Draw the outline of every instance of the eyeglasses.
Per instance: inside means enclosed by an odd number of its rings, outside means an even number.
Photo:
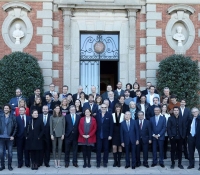
[[[106,109],[108,107],[101,107],[102,109]]]

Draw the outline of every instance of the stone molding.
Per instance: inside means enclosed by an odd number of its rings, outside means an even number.
[[[182,5],[177,5],[173,6],[168,9],[168,13],[171,15],[171,19],[168,22],[166,27],[165,32],[166,39],[170,47],[174,50],[176,54],[185,54],[187,50],[191,47],[194,41],[195,37],[195,28],[193,23],[190,19],[190,15],[194,13],[195,11],[195,9],[187,5],[186,5],[180,4]],[[175,30],[177,26],[181,26],[183,29],[184,34],[185,38],[184,43],[183,41],[183,46],[179,47],[177,44],[177,41],[174,40],[173,37],[176,31],[177,30]]]
[[[33,34],[33,26],[27,14],[31,9],[32,8],[28,5],[24,3],[20,2],[12,2],[5,4],[1,7],[8,13],[8,15],[5,19],[2,26],[2,35],[4,40],[6,44],[13,52],[16,51],[23,51],[23,50],[30,42],[32,38]],[[23,24],[24,28],[25,31],[23,31],[25,34],[24,38],[20,44],[15,44],[12,39],[12,37],[10,33],[10,30],[12,30],[12,27],[16,21]]]
[[[175,2],[174,0],[146,0],[146,3],[149,4],[153,3],[154,4],[185,4],[183,3],[188,4],[199,4],[199,0],[188,0],[190,1],[186,0],[180,0]]]

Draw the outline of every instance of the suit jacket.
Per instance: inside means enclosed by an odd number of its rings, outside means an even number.
[[[140,120],[138,120],[140,119],[136,120],[136,122],[138,126],[139,130],[138,128],[139,134],[139,138],[141,138],[143,143],[146,144],[147,144],[150,142],[148,141],[152,139],[152,135],[150,134],[152,134],[150,121],[145,119],[143,121],[142,129],[141,131],[140,124]]]
[[[108,99],[108,92],[107,91],[105,92],[101,95],[102,99],[102,101],[105,101],[103,100]]]
[[[65,116],[65,123],[66,121],[65,128],[65,138],[67,139],[73,137],[72,139],[77,140],[78,142],[78,137],[79,133],[78,128],[80,120],[81,117],[78,115],[76,115],[76,118],[74,126],[72,122],[71,114],[69,114]]]
[[[53,114],[53,112],[54,108],[56,104],[52,99],[49,110],[49,114]],[[47,105],[47,102],[45,101],[44,105]]]
[[[150,118],[150,119],[152,134],[152,140],[154,140],[157,138],[153,137],[153,134],[158,135],[159,133],[160,137],[157,139],[160,140],[165,140],[166,124],[166,118],[164,116],[160,116],[159,119],[157,126],[156,127],[156,122],[155,117],[156,116]]]
[[[180,115],[183,119],[183,124],[184,122],[186,126],[186,130],[187,130],[188,122],[192,116],[191,113],[190,109],[186,107],[185,107],[183,115],[182,116],[182,112],[180,108],[179,109],[179,117]],[[186,133],[187,132],[183,133],[186,134]],[[184,137],[186,136],[185,134]]]
[[[120,130],[121,142],[125,144],[126,145],[132,144],[136,144],[136,141],[139,140],[139,133],[138,129],[139,130],[135,120],[130,119],[130,125],[129,130],[128,130],[126,122],[126,120],[124,120],[121,124]]]
[[[177,128],[176,117],[174,116],[172,116],[168,118],[167,125],[167,131],[169,138],[175,137],[177,133]],[[179,114],[178,121],[178,128],[181,139],[182,137],[183,139],[186,134],[186,126],[182,117]]]
[[[148,114],[148,110],[150,106],[149,102],[148,104],[146,101],[144,105],[145,109],[145,118],[147,119],[151,118],[148,116],[149,112]],[[140,112],[142,108],[141,107],[141,103],[137,103],[136,106],[136,110],[138,114],[139,110]]]
[[[97,113],[96,117],[97,127],[97,134],[96,132],[97,138],[101,138],[101,130],[103,134],[103,138],[108,138],[110,135],[112,138],[113,132],[113,120],[112,113],[107,112],[105,113],[103,123],[102,120],[102,114],[101,112]]]
[[[35,99],[35,95],[33,95],[29,97],[28,104],[29,109],[34,103]],[[45,98],[46,97],[41,96],[40,97],[42,101],[42,107],[44,105],[46,101]]]
[[[200,149],[200,114],[196,119],[196,133],[195,138],[196,136],[196,143],[195,141],[196,145],[196,148],[199,149]],[[193,116],[192,118],[191,116],[188,122],[187,131],[187,136],[192,135],[190,133],[192,121],[193,120]]]
[[[16,137],[22,139],[24,137],[25,137],[26,132],[24,131],[26,131],[26,127],[25,128],[22,120],[20,115],[16,117],[17,129]],[[26,125],[25,126],[27,126],[30,122],[31,121],[31,117],[30,116],[26,116]]]
[[[147,111],[147,118],[149,121],[151,117],[155,116],[154,109],[156,107],[160,107],[161,109],[161,106],[160,105],[156,106],[157,105],[152,105],[151,107],[150,105]]]
[[[125,92],[122,88],[119,96],[118,91],[116,89],[114,92],[114,97],[117,101],[119,99],[117,98],[121,95],[125,95],[124,94],[124,92]]]
[[[124,113],[128,111],[129,111],[129,106],[124,103],[122,107],[122,113],[126,114]]]
[[[146,95],[146,100],[149,104],[150,103],[150,93]],[[157,97],[159,98],[159,105],[160,103],[160,98],[158,94],[154,93],[154,97],[152,98]]]
[[[47,116],[47,120],[46,125],[44,125],[44,129],[43,138],[45,140],[49,140],[50,138],[50,116],[52,115],[48,114]],[[43,116],[43,114],[40,114],[39,117],[43,122],[44,123]]]
[[[91,110],[93,115],[95,112],[97,115],[98,109],[98,105],[95,103],[93,103],[92,110]],[[89,102],[85,102],[87,103],[84,103],[83,108],[83,114],[86,109],[91,109],[91,107]]]

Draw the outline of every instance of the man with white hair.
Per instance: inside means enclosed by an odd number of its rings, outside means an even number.
[[[94,97],[94,100],[97,98],[95,97],[100,95],[96,92],[96,87],[95,86],[91,86],[91,93]]]
[[[187,132],[188,139],[188,143],[189,159],[189,167],[188,165],[187,169],[191,169],[194,168],[195,164],[194,154],[195,152],[195,148],[197,149],[199,158],[199,166],[198,170],[200,171],[200,117],[198,108],[194,107],[191,111],[192,111],[192,119],[191,117],[188,123],[188,134]]]

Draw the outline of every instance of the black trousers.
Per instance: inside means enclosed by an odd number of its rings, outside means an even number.
[[[70,161],[69,157],[70,153],[71,146],[72,148],[73,154],[73,158],[72,162],[75,163],[77,163],[77,156],[78,144],[77,139],[73,139],[65,138],[65,162],[67,165]]]
[[[182,145],[183,143],[182,147],[183,145],[184,154],[185,158],[188,158],[188,143],[187,138],[186,136],[183,140]]]
[[[40,150],[31,150],[30,152],[32,165],[33,164],[39,165],[39,160]]]
[[[143,143],[142,138],[140,138],[139,143],[140,144],[136,145],[136,164],[141,164],[140,157],[140,153],[142,149],[143,155],[143,165],[147,165],[148,163],[148,150],[149,144],[147,143]]]
[[[198,148],[196,147],[196,143],[197,141],[195,135],[193,138],[190,134],[188,137],[188,145],[189,159],[189,164],[190,166],[194,166],[195,164],[194,154],[195,152],[195,146],[197,150],[198,151],[199,159],[199,167],[200,165],[200,148]]]
[[[19,166],[23,166],[23,154],[25,159],[25,164],[26,166],[30,166],[30,158],[29,151],[27,150],[25,150],[25,144],[26,140],[24,136],[23,138],[16,138],[17,153],[18,165]]]
[[[103,158],[103,162],[104,164],[108,163],[109,147],[109,142],[108,138],[100,139],[102,138],[97,138],[97,142],[96,147],[97,151],[96,149],[97,160],[97,164],[100,164],[101,162],[101,152],[103,149],[104,153]]]
[[[84,163],[87,163],[87,159],[88,160],[88,164],[90,164],[91,154],[91,152],[93,147],[92,146],[82,145],[82,150]]]
[[[49,139],[44,139],[43,142],[43,150],[40,151],[39,162],[40,166],[41,165],[44,163],[46,165],[48,165],[50,160],[51,145],[51,140]]]
[[[172,164],[175,164],[175,154],[177,150],[178,161],[178,164],[181,164],[182,162],[182,139],[178,139],[172,138],[174,139],[170,139],[171,147],[171,160]]]
[[[164,158],[167,154],[168,144],[168,136],[165,136],[164,145]]]

